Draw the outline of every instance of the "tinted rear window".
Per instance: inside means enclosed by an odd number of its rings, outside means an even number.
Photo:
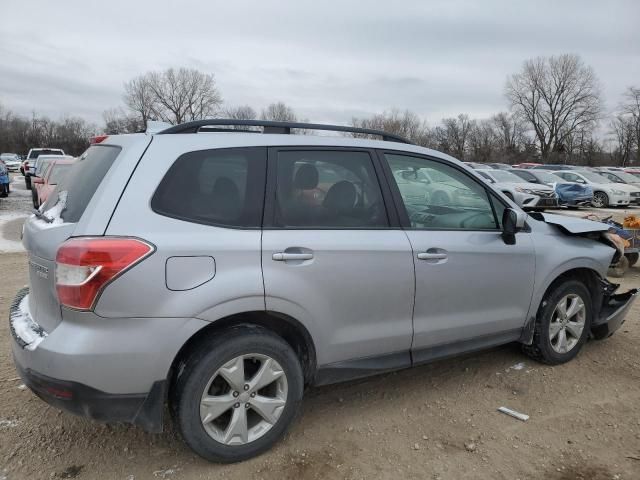
[[[266,149],[262,147],[206,150],[186,153],[179,157],[170,168],[159,185],[151,201],[151,207],[158,214],[182,220],[196,223],[244,228],[260,228],[264,196],[266,165]]]
[[[33,159],[37,158],[41,155],[63,155],[63,152],[58,150],[42,149],[38,150],[32,151],[30,155],[29,154],[29,159]]]
[[[94,145],[84,152],[66,173],[65,178],[58,185],[55,192],[42,209],[46,211],[58,202],[58,192],[67,191],[66,207],[61,214],[63,221],[73,223],[78,222],[98,187],[120,152],[120,147],[109,145]]]

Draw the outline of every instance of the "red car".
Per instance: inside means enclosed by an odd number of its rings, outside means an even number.
[[[75,160],[75,159],[59,159],[48,164],[38,177],[33,177],[32,181],[35,187],[35,194],[33,198],[34,207],[38,208],[45,203],[49,196],[53,191],[58,183],[64,179]]]

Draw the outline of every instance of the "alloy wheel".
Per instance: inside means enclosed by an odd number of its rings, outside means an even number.
[[[553,350],[558,353],[564,354],[572,350],[579,342],[585,326],[586,314],[586,308],[584,302],[581,297],[575,294],[570,294],[563,297],[556,306],[552,314],[549,326],[549,337]]]
[[[235,357],[218,369],[208,382],[203,392],[200,404],[200,418],[205,431],[215,440],[226,445],[242,445],[252,442],[265,435],[278,421],[286,405],[288,390],[287,378],[281,365],[270,356],[259,354],[247,354]]]

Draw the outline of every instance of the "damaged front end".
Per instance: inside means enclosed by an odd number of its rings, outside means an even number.
[[[616,294],[615,291],[619,288],[619,284],[612,283],[605,279],[600,279],[600,284],[602,291],[602,297],[601,308],[595,313],[592,321],[591,330],[592,337],[596,339],[604,339],[612,335],[624,323],[627,313],[637,296],[639,291],[635,288],[623,293]]]

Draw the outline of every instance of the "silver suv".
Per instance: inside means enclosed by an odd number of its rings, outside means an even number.
[[[262,453],[282,437],[298,412],[305,388],[409,367],[444,357],[516,341],[530,357],[553,365],[574,358],[589,337],[606,338],[619,328],[637,291],[615,294],[616,286],[604,279],[609,265],[619,257],[603,224],[547,214],[528,215],[457,160],[383,132],[322,125],[250,121],[208,120],[179,125],[157,133],[112,136],[86,150],[44,206],[25,222],[23,241],[28,253],[30,285],[18,293],[9,313],[17,371],[34,393],[52,405],[98,420],[130,422],[152,432],[162,432],[165,404],[188,446],[206,459],[231,463]],[[348,131],[349,136],[290,135],[292,129]],[[396,182],[412,172],[430,171],[430,182]],[[446,190],[447,202],[434,195]]]

